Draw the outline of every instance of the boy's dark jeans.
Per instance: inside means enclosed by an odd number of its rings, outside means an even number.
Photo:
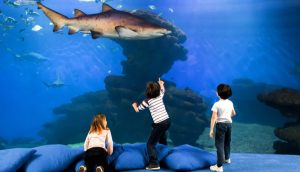
[[[153,123],[152,126],[152,130],[149,138],[147,142],[147,149],[149,160],[149,164],[152,164],[159,165],[157,154],[155,147],[156,144],[158,143],[167,145],[167,131],[170,126],[170,120],[168,119],[158,123]]]
[[[224,154],[226,160],[230,158],[230,150],[231,134],[231,130],[232,126],[231,123],[223,123],[221,122],[216,124],[216,132],[215,141],[215,145],[217,149],[217,166],[220,167],[221,167],[224,162]]]

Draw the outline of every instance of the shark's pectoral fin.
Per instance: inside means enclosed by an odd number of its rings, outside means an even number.
[[[123,26],[116,26],[115,29],[118,34],[120,38],[129,38],[138,36],[138,33],[134,30],[127,28]]]
[[[68,26],[69,30],[68,34],[70,35],[74,34],[79,31],[79,29],[75,27],[71,26]]]
[[[60,30],[63,26],[61,26],[57,24],[54,23],[53,32],[56,32]]]
[[[85,16],[86,14],[85,13],[78,9],[74,9],[74,16],[77,17]]]
[[[102,36],[103,34],[99,32],[91,31],[92,38],[95,39],[96,39]]]

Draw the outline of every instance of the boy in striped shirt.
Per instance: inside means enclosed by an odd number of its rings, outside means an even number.
[[[163,102],[163,98],[165,91],[164,85],[164,81],[163,81],[159,79],[158,83],[154,82],[150,82],[147,84],[146,91],[147,99],[146,99],[138,106],[136,102],[135,101],[132,105],[135,111],[138,112],[147,108],[149,108],[154,123],[152,125],[152,130],[147,142],[147,150],[149,158],[149,164],[146,168],[146,170],[159,170],[160,168],[157,156],[157,153],[155,149],[155,145],[159,142],[159,143],[167,145],[167,135],[166,133],[169,127],[170,127],[170,123],[169,116],[165,108],[165,106]]]

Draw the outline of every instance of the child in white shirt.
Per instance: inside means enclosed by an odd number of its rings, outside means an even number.
[[[229,85],[225,84],[219,84],[217,88],[217,94],[219,98],[219,101],[215,102],[211,110],[212,110],[211,124],[210,131],[210,137],[213,138],[214,136],[214,126],[216,123],[215,147],[216,145],[217,151],[217,164],[213,166],[210,167],[210,170],[218,172],[222,172],[223,170],[222,164],[225,162],[226,163],[230,163],[230,147],[231,137],[232,119],[231,119],[236,113],[233,104],[228,98],[232,95],[232,91]]]

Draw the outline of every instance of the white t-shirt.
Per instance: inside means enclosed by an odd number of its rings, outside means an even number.
[[[234,110],[233,103],[228,99],[225,100],[221,99],[219,101],[215,102],[211,110],[214,112],[217,112],[217,118],[216,122],[231,123],[232,123],[232,117],[231,119],[233,108]]]
[[[110,130],[102,130],[101,134],[93,133],[88,133],[88,134],[86,138],[84,145],[84,151],[85,151],[91,148],[97,147],[101,147],[105,149],[106,149],[105,144],[107,141],[107,150],[108,154],[111,154],[113,151],[113,143],[112,136]]]

